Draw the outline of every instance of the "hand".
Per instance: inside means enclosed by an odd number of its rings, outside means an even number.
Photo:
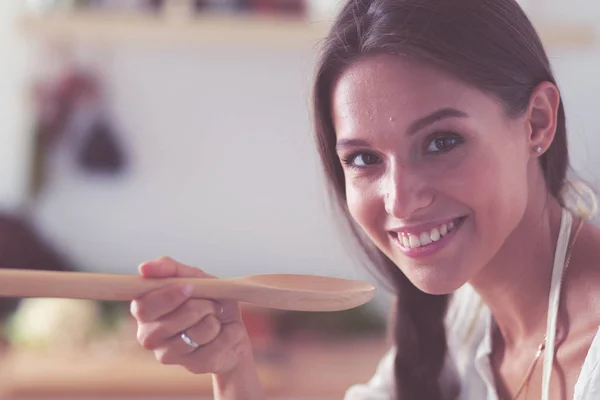
[[[242,320],[240,308],[236,301],[216,301],[209,299],[190,298],[190,288],[180,284],[171,284],[145,294],[131,303],[131,312],[138,323],[137,339],[145,349],[153,351],[157,359],[164,364],[181,365],[191,372],[198,374],[206,373],[221,374],[231,372],[241,361],[252,358],[252,350],[249,338]],[[182,277],[189,278],[218,279],[197,268],[184,265],[166,257],[143,263],[139,269],[142,276],[149,279],[156,278]],[[195,349],[182,339],[183,332],[199,346]]]

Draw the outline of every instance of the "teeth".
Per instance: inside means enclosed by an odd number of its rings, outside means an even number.
[[[443,236],[447,234],[448,232],[448,226],[445,224],[443,224],[440,228],[440,232],[441,236]]]
[[[401,240],[402,238],[402,243],[404,247],[410,248],[410,244],[409,239],[406,235],[402,235]]]
[[[456,226],[454,222],[449,222],[451,223],[441,225],[440,227],[434,228],[428,232],[424,232],[419,235],[416,235],[404,233],[398,233],[398,239],[401,243],[403,247],[408,248],[416,248],[428,245],[439,240],[453,230]]]
[[[431,243],[432,243],[432,241],[430,237],[430,233],[424,232],[420,235],[419,239],[421,246],[425,246]]]
[[[420,239],[413,235],[409,235],[409,240],[410,248],[417,248],[421,246]]]

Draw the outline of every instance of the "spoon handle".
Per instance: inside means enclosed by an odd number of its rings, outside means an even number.
[[[115,301],[130,301],[147,292],[172,283],[189,284],[193,289],[192,296],[196,297],[200,296],[217,300],[226,298],[235,299],[235,284],[233,279],[166,278],[156,279],[146,279],[137,275],[107,274],[80,272],[67,272],[28,270],[0,269],[0,297],[39,297],[85,299]]]

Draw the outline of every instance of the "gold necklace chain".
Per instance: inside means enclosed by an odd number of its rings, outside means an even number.
[[[521,394],[524,389],[529,382],[530,379],[539,359],[543,353],[545,349],[546,337],[546,333],[543,340],[538,347],[534,359],[528,369],[516,393],[512,398],[512,400],[516,400]],[[584,221],[581,217],[577,230],[574,235],[571,241],[565,263],[564,269],[562,274],[561,279],[564,283],[565,276],[570,262],[572,251],[573,246],[583,226]]]

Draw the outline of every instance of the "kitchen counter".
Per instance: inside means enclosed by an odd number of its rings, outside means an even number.
[[[193,375],[181,367],[160,365],[149,352],[132,355],[91,356],[81,353],[60,357],[30,352],[9,352],[0,359],[0,398],[7,400],[41,399],[45,400],[64,399],[96,400],[109,398],[117,400],[150,399],[172,399],[183,400],[187,398],[212,398],[211,375]],[[296,341],[285,345],[276,361],[258,361],[259,376],[270,399],[325,399],[342,398],[345,391],[351,384],[367,380],[373,373],[380,358],[386,350],[386,345],[382,338],[372,338],[329,342],[312,340]]]

